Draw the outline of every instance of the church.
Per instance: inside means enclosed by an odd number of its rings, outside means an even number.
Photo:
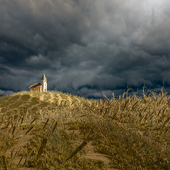
[[[41,83],[35,83],[30,86],[29,89],[30,92],[35,92],[33,91],[42,92],[47,92],[47,80],[45,75],[44,73],[41,79]]]

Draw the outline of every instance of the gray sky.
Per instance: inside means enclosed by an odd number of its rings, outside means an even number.
[[[122,94],[127,90],[127,86],[132,88],[140,93],[144,85],[149,89],[160,91],[164,83],[165,91],[169,91],[170,79],[170,0],[71,0],[0,0],[0,95],[5,95],[24,90],[28,91],[31,84],[40,82],[44,70],[46,75],[48,84],[48,90],[59,91],[81,94],[95,98],[100,98],[104,93],[107,97],[111,97],[113,92],[117,96]]]

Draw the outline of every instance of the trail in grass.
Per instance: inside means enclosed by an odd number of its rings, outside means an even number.
[[[40,96],[40,100],[43,101],[44,101],[44,94],[41,94]]]
[[[69,95],[67,96],[69,101],[71,107],[72,102],[72,99]]]
[[[54,94],[51,92],[50,91],[51,98],[49,99],[50,103],[54,103]]]
[[[29,96],[30,96],[30,97],[26,103],[27,103],[27,104],[32,102],[33,94],[31,92]],[[24,107],[25,105],[25,103],[23,103],[23,104],[18,107]],[[21,100],[22,95],[24,95],[22,92],[20,98]]]
[[[82,156],[86,159],[94,160],[98,160],[103,161],[107,166],[108,164],[108,169],[106,170],[117,170],[109,167],[111,167],[110,160],[108,156],[103,154],[97,153],[94,151],[94,146],[92,145],[92,141],[90,141],[85,147],[85,148],[87,151],[87,153]],[[83,136],[84,135],[80,135],[80,131],[78,130],[65,130],[70,134],[75,134],[79,135],[79,139],[74,140],[73,143],[74,143],[78,146],[84,141],[81,139]]]
[[[15,138],[19,138],[18,137],[20,138],[17,144],[14,145],[14,146],[7,150],[7,152],[11,153],[12,152],[13,152],[13,156],[11,157],[15,158],[13,160],[14,163],[18,164],[21,158],[20,154],[22,150],[26,144],[32,137],[33,136],[29,134],[29,133],[25,135],[25,133],[26,133],[28,129],[22,130],[19,129],[19,126],[16,127],[16,132],[14,134]],[[26,158],[24,157],[20,163],[21,164],[23,164]],[[25,170],[27,170],[29,169],[25,167]]]
[[[60,94],[58,93],[57,92],[58,100],[58,105],[60,105],[62,100],[63,100]]]

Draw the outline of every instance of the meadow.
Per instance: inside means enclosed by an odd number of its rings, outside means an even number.
[[[147,97],[143,89],[143,99],[135,95],[124,98],[128,91],[116,100],[113,93],[113,97],[109,99],[105,96],[105,100],[95,100],[64,93],[51,91],[41,93],[35,92],[22,91],[9,96],[0,97],[0,169],[5,170],[82,170],[145,170],[170,170],[170,100],[163,91],[158,95],[153,92]]]

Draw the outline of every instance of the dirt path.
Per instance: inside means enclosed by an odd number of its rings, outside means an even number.
[[[22,150],[22,149],[26,144],[32,137],[29,133],[25,135],[25,134],[28,129],[24,130],[19,130],[19,126],[17,131],[17,129],[16,128],[15,137],[21,137],[16,145],[15,145],[9,149],[8,150],[9,153],[13,152],[14,162],[18,164],[20,162],[22,166],[26,158],[24,156],[21,162],[20,161],[21,158],[20,154]],[[94,152],[94,145],[93,147],[92,142],[90,142],[84,147],[87,149],[87,153],[83,156],[85,159],[98,160],[103,161],[109,167],[105,170],[115,170],[117,169],[110,168],[110,161],[107,155],[102,154]],[[80,131],[78,130],[67,130],[70,134],[74,133],[79,134]],[[83,140],[74,140],[76,141],[72,141],[78,146],[82,143]],[[21,168],[17,168],[20,170],[36,170],[33,168],[28,168],[25,167]]]
[[[30,94],[30,97],[27,102],[31,103],[30,102],[32,101],[33,95],[34,94]]]
[[[27,102],[27,103],[31,103],[33,96],[32,92],[31,94],[30,92],[30,97]],[[25,106],[25,104],[21,104],[23,105],[20,105],[20,107]]]
[[[94,146],[92,145],[92,141],[91,141],[84,147],[87,149],[87,153],[83,156],[85,159],[95,160],[99,160],[104,162],[108,167],[108,169],[106,170],[117,170],[109,167],[111,167],[110,162],[111,162],[109,158],[109,156],[102,154],[94,152]],[[80,138],[83,136],[78,134],[80,134],[80,131],[78,130],[65,130],[70,134],[75,134],[79,135]],[[78,146],[84,141],[80,139],[78,139],[72,142],[74,143]]]
[[[92,145],[92,141],[90,141],[87,145],[86,147],[88,151],[84,156],[84,158],[88,159],[97,160],[103,161],[105,164],[109,165],[110,164],[110,160],[107,155],[102,154],[98,153],[95,153],[94,150],[94,146]]]
[[[49,99],[50,103],[54,103],[54,95],[55,94],[51,93],[50,92],[51,98]]]
[[[41,94],[40,99],[42,101],[44,101],[44,94]]]
[[[13,134],[15,134],[15,137],[20,137],[20,138],[17,144],[12,147],[6,151],[10,153],[11,153],[12,151],[13,155],[12,157],[14,158],[13,162],[18,164],[21,158],[20,154],[23,148],[26,144],[32,137],[33,136],[29,134],[29,133],[25,135],[25,133],[26,133],[28,129],[24,130],[20,130],[19,127],[19,125],[16,129],[17,132]],[[29,168],[23,167],[25,168],[17,168],[20,170],[34,170],[34,168]],[[26,158],[24,156],[20,163],[21,164],[23,164]]]
[[[57,94],[58,98],[58,105],[60,105],[62,100],[63,100],[60,94],[59,93]]]
[[[71,107],[72,102],[72,99],[69,95],[67,96],[69,101]]]

